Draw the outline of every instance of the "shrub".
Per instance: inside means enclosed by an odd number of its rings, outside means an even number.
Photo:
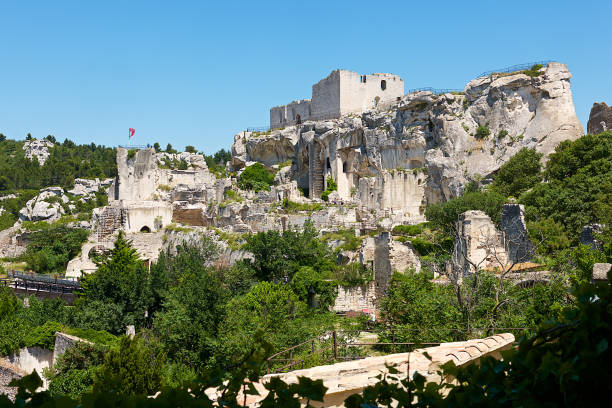
[[[500,139],[501,139],[507,136],[508,135],[508,131],[504,129],[500,129],[497,135],[497,138]]]
[[[352,287],[361,286],[373,280],[373,271],[367,268],[359,262],[349,263],[349,264],[340,266],[335,273],[335,278],[339,284],[345,287]]]
[[[544,67],[543,66],[542,64],[535,64],[528,70],[523,71],[523,73],[531,77],[536,77],[542,75],[542,72],[539,70]]]
[[[269,191],[272,184],[273,186],[274,177],[273,173],[266,169],[265,166],[260,163],[256,163],[247,167],[240,175],[238,179],[238,185],[241,189],[259,191],[264,190]]]
[[[327,178],[327,186],[326,190],[322,192],[321,196],[321,200],[328,201],[329,194],[334,191],[337,190],[337,183],[331,176]]]
[[[478,126],[478,128],[476,130],[475,137],[478,139],[486,139],[490,134],[490,129],[486,126]]]
[[[441,228],[448,233],[453,233],[459,215],[468,210],[480,210],[484,212],[498,225],[500,219],[501,209],[507,198],[495,191],[479,191],[467,193],[460,197],[453,198],[446,202],[435,204],[428,206],[425,212],[426,217],[434,228]]]
[[[510,196],[517,197],[525,191],[531,188],[541,180],[541,166],[540,161],[542,154],[535,151],[534,149],[523,148],[501,166],[491,186],[491,188],[506,196]]]
[[[399,225],[395,226],[392,230],[393,235],[406,235],[415,236],[421,233],[425,224],[426,223],[421,223],[423,224],[411,225]]]

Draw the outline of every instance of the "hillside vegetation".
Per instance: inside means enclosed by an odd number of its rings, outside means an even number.
[[[426,208],[427,223],[393,228],[394,239],[411,244],[420,257],[423,272],[400,271],[392,277],[387,295],[380,300],[380,316],[374,327],[381,341],[429,342],[458,340],[487,334],[501,327],[523,327],[528,330],[518,349],[504,355],[504,361],[490,360],[460,370],[450,367],[444,368],[460,381],[446,390],[435,384],[425,386],[423,378],[403,379],[415,394],[407,394],[387,377],[359,396],[350,397],[345,406],[389,406],[391,398],[409,406],[418,395],[418,406],[514,406],[526,400],[529,406],[567,401],[578,407],[586,392],[598,393],[594,385],[609,380],[610,286],[589,286],[594,262],[612,262],[612,133],[608,132],[562,143],[542,167],[540,154],[524,148],[502,166],[490,186],[471,183],[462,196]],[[340,230],[321,236],[309,221],[303,228],[244,235],[237,247],[254,255],[229,267],[213,266],[221,248],[208,236],[160,254],[159,260],[148,268],[121,233],[109,254],[100,260],[99,269],[82,280],[83,292],[72,307],[59,300],[31,301],[29,308],[9,290],[0,290],[0,352],[6,355],[24,346],[50,347],[56,329],[95,337],[94,347],[80,347],[60,357],[58,365],[48,373],[50,391],[26,403],[28,394],[24,388],[20,406],[42,406],[39,400],[52,404],[64,397],[65,406],[90,406],[110,398],[119,406],[191,406],[207,400],[201,391],[228,378],[228,406],[232,406],[238,389],[259,376],[266,356],[336,329],[346,339],[367,328],[365,318],[342,318],[328,310],[335,300],[338,283],[349,287],[371,282],[372,272],[358,264],[338,265],[338,252],[343,249],[357,249],[361,240],[350,230]],[[529,232],[538,246],[536,261],[551,272],[549,282],[523,287],[501,279],[492,270],[468,276],[455,286],[434,284],[432,277],[449,259],[458,215],[468,210],[483,210],[497,224],[502,204],[515,201],[525,205]],[[81,236],[52,228],[35,237],[30,258],[36,263],[35,253],[51,251],[42,270],[55,271],[76,249]],[[272,396],[267,406],[297,406],[296,394],[317,400],[324,392],[322,384],[304,381],[295,389],[276,382],[270,385]],[[253,165],[241,181],[254,190],[265,189],[272,183],[271,174],[262,166]],[[605,225],[599,249],[578,244],[582,226],[595,222]],[[127,325],[134,325],[138,334],[132,341],[122,336]],[[163,389],[157,400],[143,398]],[[293,358],[305,358],[305,353],[297,350]],[[331,240],[341,243],[335,249],[330,246]],[[308,360],[306,366],[322,363]]]

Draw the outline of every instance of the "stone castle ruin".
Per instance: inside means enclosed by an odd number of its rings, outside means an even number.
[[[409,242],[402,243],[379,231],[389,231],[396,225],[409,225],[424,221],[424,206],[460,195],[468,182],[475,180],[482,184],[489,182],[499,167],[523,147],[533,148],[547,156],[561,141],[577,139],[584,133],[574,111],[570,87],[571,74],[564,64],[548,63],[535,77],[521,72],[494,74],[471,80],[461,92],[438,94],[428,91],[404,93],[403,80],[391,74],[362,75],[338,69],[314,86],[312,100],[296,102],[269,110],[272,130],[265,132],[242,131],[234,137],[231,162],[226,165],[233,175],[220,179],[208,170],[202,155],[190,153],[170,154],[147,149],[132,151],[122,148],[117,149],[118,176],[109,187],[109,205],[94,212],[95,232],[78,257],[69,264],[67,276],[76,276],[96,269],[89,253],[110,248],[118,230],[124,231],[144,260],[155,262],[160,251],[185,239],[194,240],[203,234],[213,234],[223,246],[223,258],[230,263],[250,255],[230,246],[227,237],[238,240],[242,234],[302,227],[307,219],[322,233],[344,229],[353,230],[362,237],[360,249],[341,253],[342,262],[358,262],[374,270],[375,281],[366,287],[341,290],[337,311],[348,308],[370,308],[384,292],[393,270],[420,269],[419,258]],[[501,233],[480,214],[465,215],[460,227],[464,238],[456,245],[457,255],[479,257],[479,225],[495,240],[492,246],[509,259],[519,259],[531,249],[518,242],[524,228],[521,209],[507,207]],[[276,175],[269,191],[245,191],[238,187],[237,180],[243,169],[259,162]],[[284,208],[284,198],[303,209]],[[332,179],[338,188],[331,191]],[[364,236],[376,232],[376,238]]]
[[[277,128],[301,124],[305,121],[336,119],[349,114],[360,114],[365,111],[393,102],[397,102],[404,94],[404,83],[402,79],[395,75],[383,73],[376,73],[369,75],[361,75],[355,72],[344,70],[333,70],[329,76],[312,86],[312,99],[294,101],[286,105],[277,106],[270,109],[270,128]]]

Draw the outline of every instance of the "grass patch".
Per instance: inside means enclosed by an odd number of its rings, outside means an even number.
[[[300,203],[292,201],[291,202],[288,198],[284,198],[282,204],[282,209],[288,212],[296,212],[303,211],[312,212],[320,210],[323,208],[323,204],[319,203]]]

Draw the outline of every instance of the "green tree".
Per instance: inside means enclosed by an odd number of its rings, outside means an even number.
[[[380,307],[381,317],[388,325],[381,328],[381,341],[409,342],[414,341],[453,341],[454,329],[459,328],[457,324],[461,319],[460,311],[454,306],[454,295],[452,287],[434,284],[424,273],[410,272],[405,274],[396,273],[392,277],[387,295],[382,299]]]
[[[245,354],[251,346],[251,342],[256,332],[261,329],[264,339],[272,344],[274,350],[279,350],[299,343],[321,333],[332,325],[329,314],[316,314],[309,312],[306,304],[302,302],[288,285],[278,284],[267,282],[261,282],[251,288],[246,295],[232,299],[227,305],[225,317],[220,327],[218,347],[219,361],[231,361],[237,357]]]
[[[260,163],[256,163],[243,170],[243,171],[238,178],[238,185],[241,189],[258,191],[263,190],[269,190],[274,181],[274,174],[265,168],[265,166]]]
[[[293,276],[291,283],[291,288],[301,301],[305,302],[310,307],[317,307],[323,310],[328,310],[334,303],[337,293],[337,289],[336,282],[330,279],[330,273],[326,276],[316,271],[312,267],[306,266],[301,266]]]
[[[197,153],[197,151],[194,146],[190,145],[187,145],[185,148],[185,152],[192,153]]]
[[[70,259],[74,258],[80,251],[82,244],[87,240],[88,232],[87,230],[76,228],[68,228],[64,226],[59,226],[45,229],[33,233],[29,244],[25,253],[22,257],[26,261],[29,268],[39,273],[63,273]]]
[[[84,294],[83,300],[86,304],[93,301],[100,301],[107,304],[113,304],[119,307],[123,314],[121,322],[123,326],[133,324],[141,327],[145,321],[145,315],[151,303],[151,291],[148,273],[142,261],[138,256],[136,250],[131,247],[130,242],[126,240],[122,232],[120,232],[109,255],[99,265],[97,271],[84,277],[81,282]],[[120,333],[116,329],[113,333]]]
[[[171,270],[168,274],[170,278],[168,293],[164,297],[163,309],[154,316],[154,328],[163,344],[163,348],[171,358],[184,364],[194,370],[199,371],[208,363],[215,350],[218,327],[224,315],[224,307],[229,298],[229,293],[212,269],[206,266],[205,257],[197,247],[182,247],[176,256],[162,266],[167,270]]]
[[[612,220],[612,132],[605,132],[598,135],[588,135],[573,141],[563,141],[549,157],[544,173],[547,182],[538,184],[521,196],[519,201],[525,205],[527,221],[536,221],[549,218],[564,227],[572,244],[576,244],[582,227],[590,223],[610,224]]]
[[[152,395],[161,388],[165,356],[151,340],[137,335],[133,340],[128,337],[122,337],[118,346],[112,349],[105,356],[104,363],[96,373],[93,388],[95,392],[108,392],[113,391],[125,395]]]
[[[533,149],[523,148],[502,165],[497,173],[491,186],[492,189],[507,197],[510,196],[517,197],[525,191],[531,188],[539,182],[542,178],[540,161],[543,155]]]
[[[506,200],[506,197],[494,191],[479,191],[464,194],[463,196],[453,198],[443,203],[434,204],[427,207],[425,215],[431,226],[435,228],[439,228],[449,234],[453,233],[460,214],[469,210],[480,210],[484,212],[498,225],[500,219],[501,209]]]
[[[67,396],[78,401],[82,394],[88,391],[91,391],[95,376],[99,368],[104,362],[104,355],[107,351],[105,347],[85,342],[77,342],[60,356],[52,367],[46,369],[44,373],[49,382],[49,391],[52,395],[63,396]]]

